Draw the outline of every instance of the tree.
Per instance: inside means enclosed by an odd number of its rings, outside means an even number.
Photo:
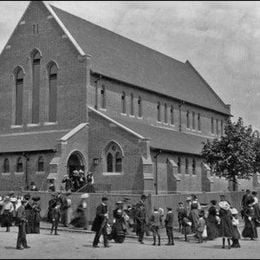
[[[252,135],[252,130],[251,126],[244,126],[242,118],[240,117],[237,122],[233,123],[229,119],[225,126],[225,132],[223,136],[219,139],[214,139],[211,143],[208,139],[204,145],[202,151],[202,156],[205,162],[209,164],[213,172],[218,176],[224,177],[228,180],[233,182],[233,190],[236,190],[237,184],[237,179],[250,179],[255,172],[256,168],[256,147],[254,139]]]

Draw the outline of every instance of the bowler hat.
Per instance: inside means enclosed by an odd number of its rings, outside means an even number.
[[[102,201],[108,201],[108,198],[106,197],[102,197]]]
[[[24,195],[24,199],[28,199],[27,200],[31,198],[31,195],[28,193]]]
[[[167,210],[172,210],[172,207],[167,207]]]
[[[147,196],[143,194],[142,196],[141,194],[141,199],[146,199],[147,197]]]
[[[35,201],[39,201],[41,198],[38,196],[34,197],[32,197],[32,200]]]

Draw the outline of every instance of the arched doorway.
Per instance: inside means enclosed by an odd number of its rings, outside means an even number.
[[[71,176],[72,176],[73,171],[75,170],[80,171],[78,170],[83,170],[84,172],[85,168],[83,161],[83,157],[80,152],[73,152],[70,156],[67,163],[68,175]]]

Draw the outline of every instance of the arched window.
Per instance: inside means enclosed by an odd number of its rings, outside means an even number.
[[[17,160],[16,168],[16,172],[23,172],[23,162],[21,157],[20,156]]]
[[[175,107],[171,106],[170,111],[170,122],[173,126],[174,124],[174,108]]]
[[[161,109],[160,102],[158,102],[157,105],[157,121],[160,122],[161,120]]]
[[[15,114],[15,125],[22,125],[23,121],[23,90],[24,78],[24,74],[21,68],[18,68],[15,75]]]
[[[131,94],[130,107],[130,115],[134,115],[134,96],[132,92]]]
[[[39,172],[43,172],[44,170],[44,160],[42,156],[40,156],[38,160],[37,167],[37,171]]]
[[[108,172],[114,172],[118,173],[122,172],[122,166],[123,154],[121,149],[118,144],[114,143],[116,142],[112,142],[108,144],[105,150],[106,164],[107,173]]]
[[[187,122],[187,128],[190,128],[190,114],[188,110],[186,114]]]
[[[32,55],[33,62],[32,67],[33,78],[32,93],[32,123],[39,123],[39,119],[40,95],[40,63],[41,57],[39,52],[38,51],[34,51]]]
[[[10,159],[6,158],[4,160],[3,168],[3,172],[6,173],[10,172],[10,169],[9,160]]]
[[[188,174],[189,172],[189,160],[187,157],[185,160],[185,173]]]
[[[105,87],[103,84],[101,91],[101,108],[104,109],[106,108],[106,94]]]
[[[117,151],[115,158],[115,172],[121,172],[122,170],[122,157],[120,153],[118,152]]]
[[[211,133],[214,133],[214,119],[215,118],[211,117]]]
[[[181,157],[178,157],[178,162],[177,163],[178,169],[178,173],[181,173]]]
[[[108,153],[107,156],[107,172],[113,172],[113,157],[111,153]]]
[[[138,100],[138,117],[142,117],[142,99],[139,95]]]
[[[198,129],[200,132],[201,128],[201,124],[200,117],[200,113],[198,113],[198,118],[197,116],[198,122]]]
[[[122,113],[125,114],[126,114],[126,96],[125,92],[123,92],[121,97],[122,103]]]
[[[164,110],[165,113],[164,114],[164,122],[167,123],[168,123],[168,108],[166,103],[165,103],[164,108],[165,112]]]
[[[57,73],[58,69],[56,64],[54,63],[52,63],[49,67],[48,71],[49,81],[49,118],[49,122],[56,122],[57,120]]]
[[[192,172],[195,176],[196,172],[196,160],[197,159],[193,158],[192,165]]]
[[[192,129],[195,129],[195,113],[193,110],[192,115]]]

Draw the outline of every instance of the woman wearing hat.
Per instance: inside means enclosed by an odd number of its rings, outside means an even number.
[[[2,221],[1,225],[2,227],[6,227],[6,232],[10,232],[10,226],[12,226],[13,216],[13,211],[14,209],[13,204],[10,200],[10,197],[8,196],[6,196],[4,200],[1,212],[2,217]]]
[[[225,248],[225,238],[227,238],[228,246],[229,250],[231,248],[230,241],[233,235],[232,216],[230,209],[231,208],[230,203],[226,200],[224,195],[221,195],[220,198],[219,207],[220,207],[219,211],[220,223],[220,235],[222,238],[222,244],[223,242],[222,248]]]
[[[247,201],[245,210],[244,211],[244,218],[245,224],[244,228],[242,232],[242,236],[246,238],[250,238],[252,240],[256,240],[254,239],[258,237],[256,225],[255,219],[256,221],[255,214],[255,210],[253,206],[254,202],[254,198],[252,197],[250,197]]]
[[[231,247],[236,248],[240,248],[240,246],[239,239],[241,238],[238,228],[239,223],[238,214],[238,210],[235,208],[231,208],[231,213],[233,217],[232,218],[233,231],[232,242],[233,242],[231,246]]]
[[[218,216],[218,211],[216,205],[217,205],[217,201],[215,200],[211,200],[211,205],[208,210],[208,216],[206,220],[207,228],[207,239],[209,240],[213,240],[219,236],[219,231],[218,227],[219,221],[220,220]]]
[[[107,237],[110,239],[115,239],[113,240],[117,243],[123,243],[125,238],[126,232],[126,223],[124,218],[123,203],[122,201],[118,201],[117,203],[116,201],[116,207],[113,211],[113,217],[114,217],[111,234]]]

